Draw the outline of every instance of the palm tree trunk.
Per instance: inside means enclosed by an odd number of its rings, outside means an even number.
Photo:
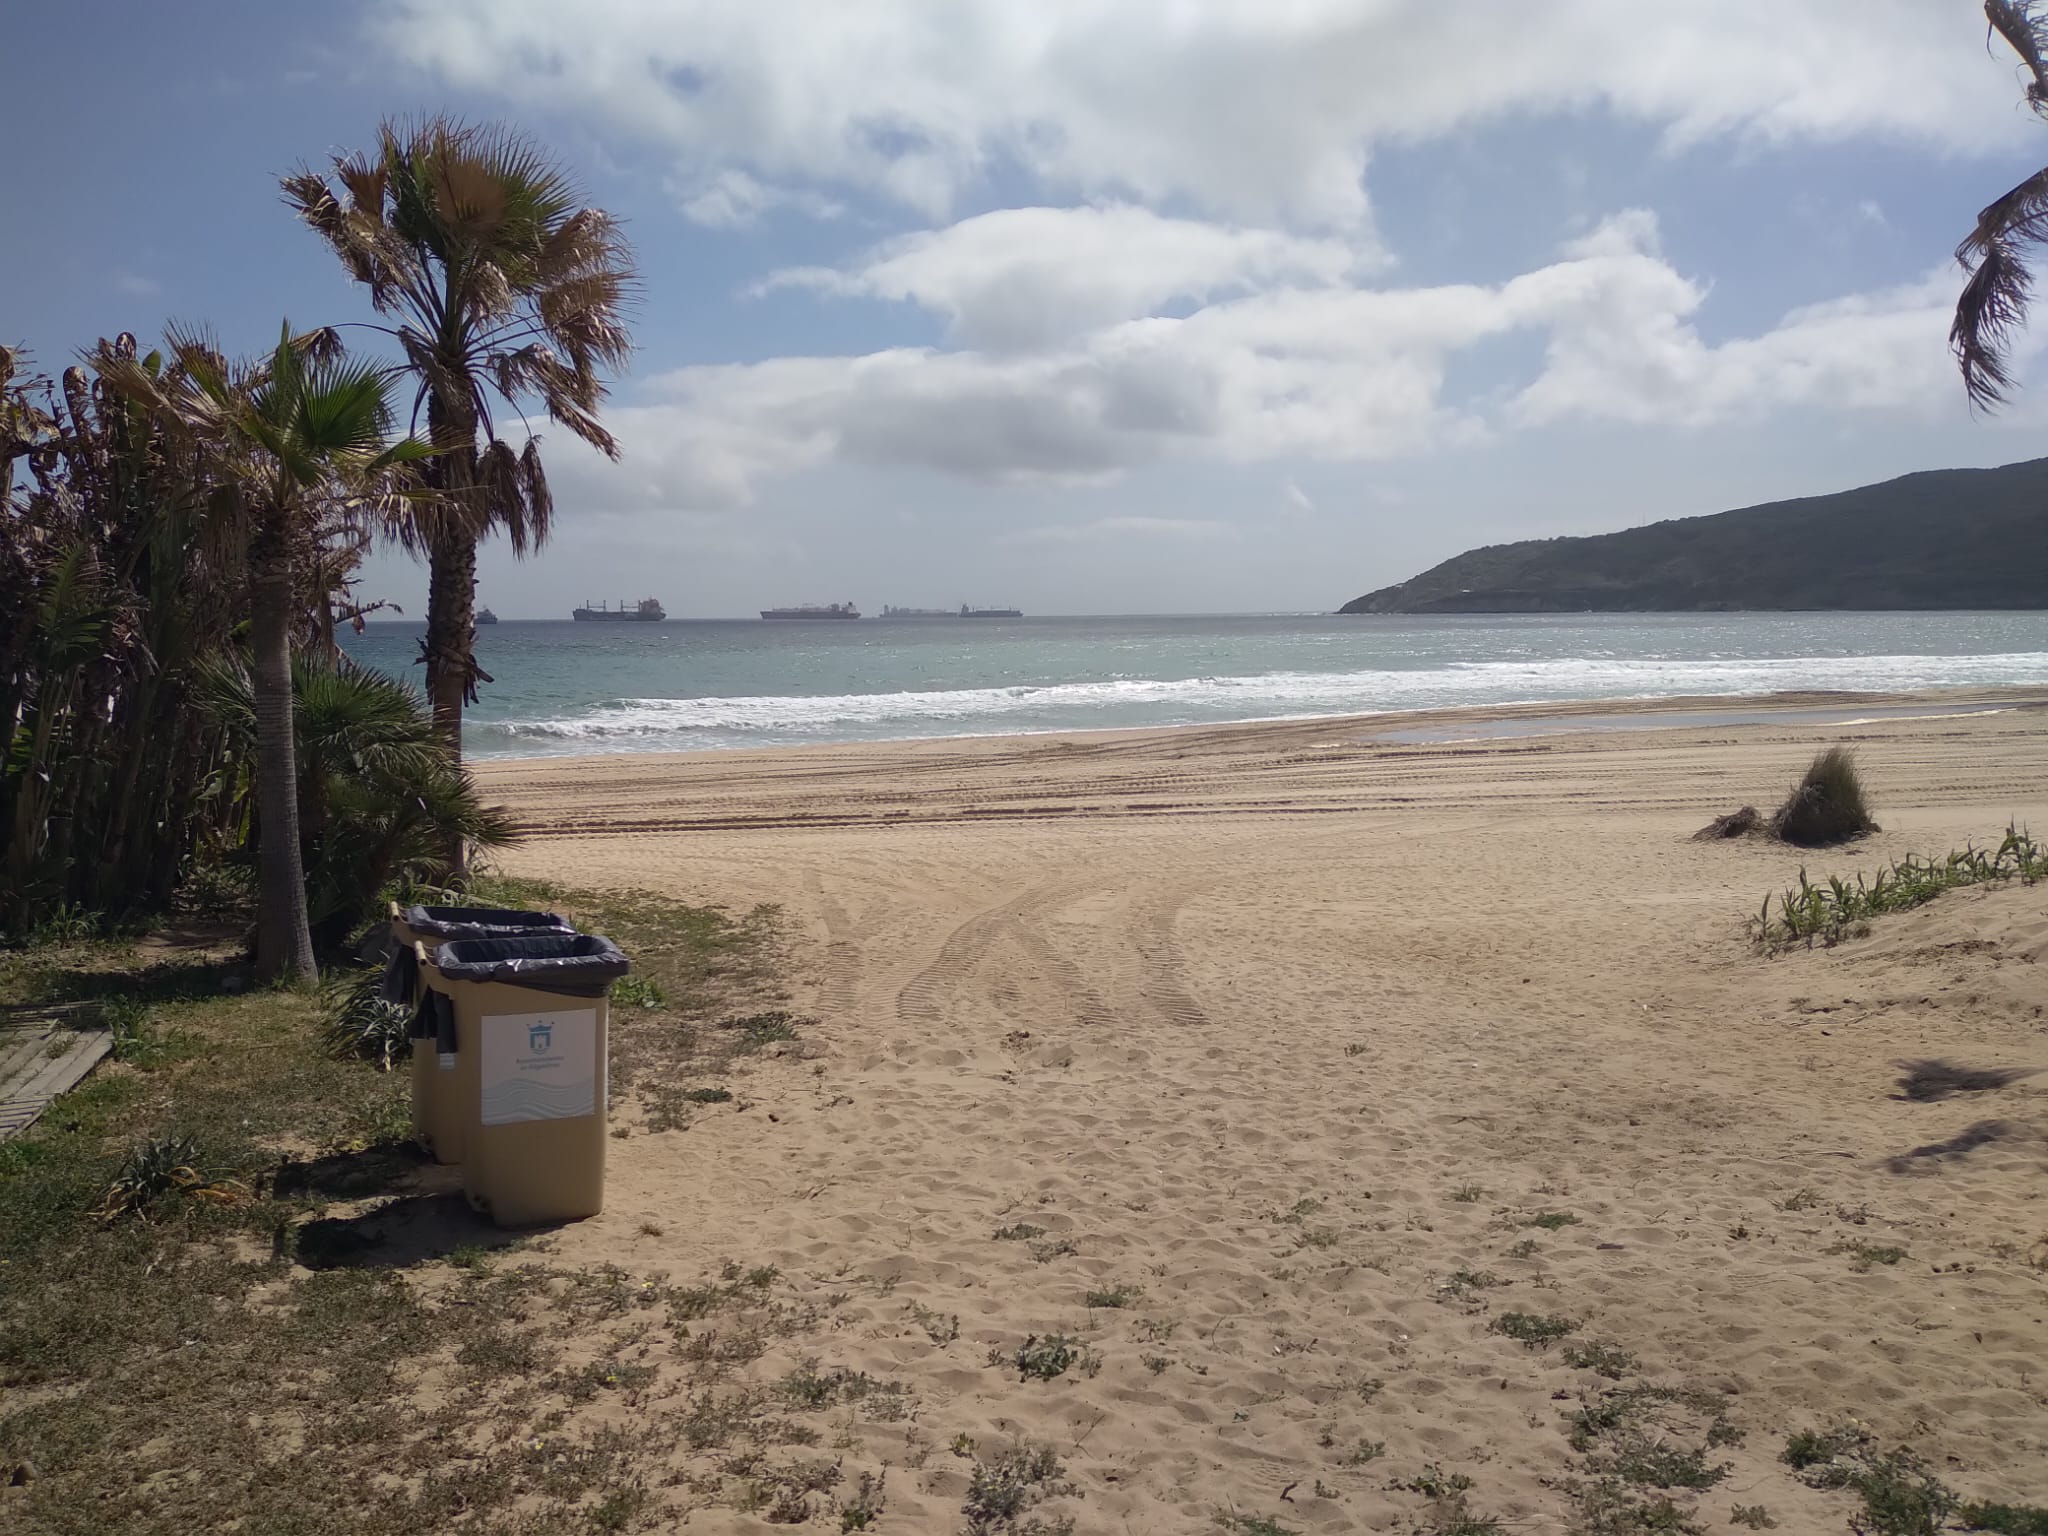
[[[257,786],[259,806],[257,972],[264,979],[314,980],[317,975],[309,924],[298,811],[290,654],[291,608],[294,592],[287,531],[273,515],[266,515],[253,543],[251,555],[252,679],[257,735]]]
[[[473,639],[476,548],[474,540],[458,530],[436,541],[431,548],[427,649],[428,686],[434,724],[455,762],[460,763],[463,712],[466,701]],[[459,834],[452,833],[445,855],[452,875],[460,875],[466,868],[466,849]]]

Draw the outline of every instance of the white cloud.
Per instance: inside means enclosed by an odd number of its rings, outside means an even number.
[[[137,298],[152,298],[162,293],[161,284],[153,278],[127,270],[122,270],[115,273],[113,280],[114,287],[124,295]]]
[[[1574,417],[1699,426],[1788,407],[1822,407],[1840,411],[1923,410],[1953,403],[1957,387],[1944,345],[1957,282],[1951,273],[1936,271],[1918,283],[1795,309],[1765,334],[1709,346],[1691,321],[1706,299],[1705,289],[1680,275],[1658,253],[1654,223],[1624,214],[1574,246],[1580,258],[1513,280],[1501,292],[1510,309],[1549,329],[1544,370],[1510,405],[1510,418],[1525,426]]]
[[[1126,203],[1092,207],[1004,209],[885,242],[851,269],[809,268],[776,272],[761,287],[805,286],[836,294],[913,302],[946,318],[950,336],[970,346],[1000,351],[1039,347],[1119,321],[1153,315],[1170,303],[1289,284],[1333,285],[1378,259],[1354,243],[1163,216]]]
[[[1952,279],[1937,274],[1918,284],[1799,308],[1762,334],[1711,344],[1694,325],[1708,292],[1661,255],[1654,216],[1629,210],[1571,241],[1555,262],[1497,285],[1281,287],[1218,299],[1182,316],[1141,315],[1112,320],[1031,350],[897,348],[860,356],[785,358],[754,364],[680,368],[653,381],[654,401],[614,413],[628,457],[618,470],[592,468],[584,498],[595,504],[722,506],[745,504],[766,480],[828,463],[908,467],[987,482],[1094,483],[1158,461],[1188,459],[1231,463],[1368,461],[1412,457],[1568,419],[1701,427],[1799,409],[1927,414],[1955,408],[1957,392],[1943,344]],[[1477,343],[1512,333],[1540,337],[1544,354],[1532,378],[1469,400],[1446,392],[1450,362]],[[1162,283],[1147,294],[1112,276],[1102,295],[1076,290],[1100,314],[1136,308],[1178,285]],[[929,279],[915,293],[943,313],[973,310],[961,287]],[[843,280],[861,292],[866,264]],[[918,250],[945,250],[943,230]]]
[[[1297,512],[1312,513],[1317,509],[1315,503],[1294,479],[1288,478],[1283,485],[1283,496],[1289,508]]]
[[[778,208],[789,208],[819,220],[837,217],[844,211],[840,204],[812,190],[769,185],[740,170],[729,168],[692,185],[675,187],[680,210],[693,222],[712,228],[742,229],[757,223],[762,216]]]
[[[1986,51],[1975,5],[1902,0],[1683,0],[1652,6],[1628,0],[1201,0],[949,0],[837,0],[745,5],[718,0],[382,0],[377,30],[391,52],[457,87],[590,112],[667,149],[692,188],[737,169],[763,185],[860,188],[938,217],[995,166],[1016,165],[1051,190],[1162,205],[1177,198],[1229,219],[1358,228],[1368,217],[1362,174],[1375,144],[1443,135],[1476,123],[1603,108],[1683,144],[1721,135],[1760,141],[1877,139],[1975,151],[2026,132],[2007,67]]]

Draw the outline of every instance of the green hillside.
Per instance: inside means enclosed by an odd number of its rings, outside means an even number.
[[[1655,524],[1599,536],[1526,541],[1471,550],[1402,583],[1344,603],[1343,614],[1621,611],[2048,608],[2048,458],[1991,469],[1924,471],[1854,490]]]

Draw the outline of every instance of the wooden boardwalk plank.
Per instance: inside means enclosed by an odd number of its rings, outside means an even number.
[[[39,1018],[12,1017],[0,1023],[0,1141],[31,1125],[57,1096],[77,1085],[112,1048],[112,1032],[102,1029],[72,1029],[46,1015]]]

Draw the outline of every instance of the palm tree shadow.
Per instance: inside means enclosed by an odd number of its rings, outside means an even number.
[[[1892,1064],[1902,1071],[1897,1098],[1919,1102],[1934,1102],[1962,1093],[1993,1091],[2004,1088],[2035,1074],[2037,1068],[1971,1068],[1942,1058],[1897,1060]]]
[[[1884,1166],[1894,1174],[1932,1172],[1945,1165],[1964,1160],[1983,1147],[1996,1144],[2038,1139],[2038,1134],[2029,1127],[2013,1121],[1992,1119],[1976,1122],[1945,1141],[1927,1144],[1887,1159]]]

